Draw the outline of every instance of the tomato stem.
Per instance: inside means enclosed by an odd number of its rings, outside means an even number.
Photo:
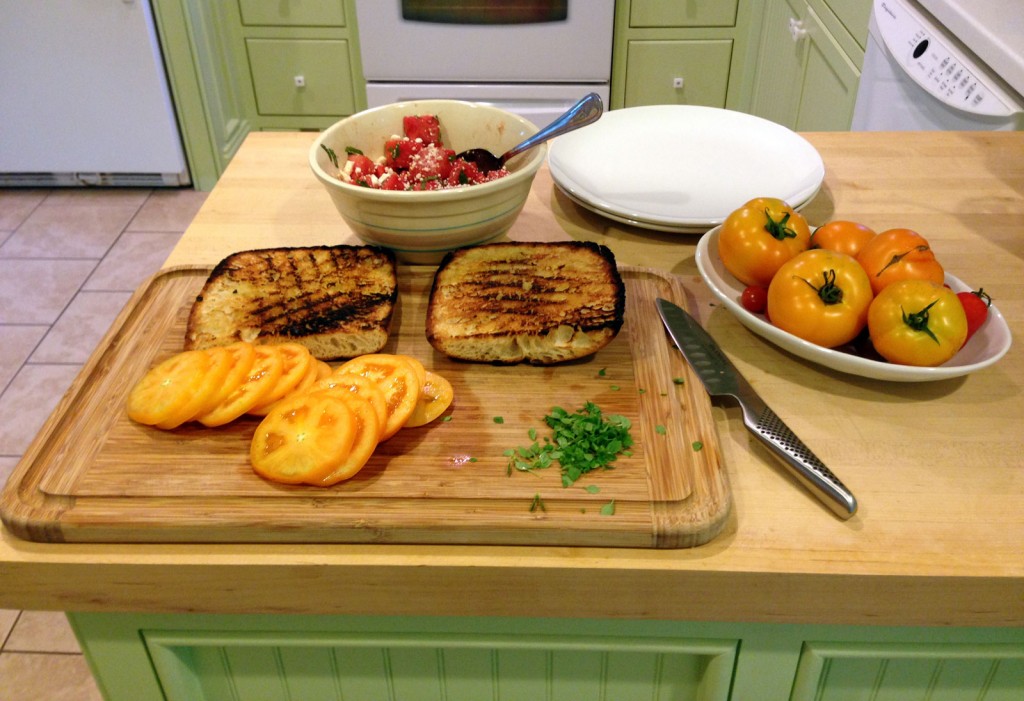
[[[805,278],[799,278],[809,286],[816,291],[819,297],[825,305],[834,305],[842,302],[843,298],[843,291],[839,286],[835,284],[836,277],[836,273],[834,269],[830,269],[822,273],[824,283],[819,287],[815,287],[814,284]]]
[[[927,335],[938,344],[939,340],[928,326],[930,308],[938,302],[938,298],[918,312],[908,314],[901,306],[902,320],[913,330],[925,333]]]
[[[876,273],[876,277],[880,277],[888,268],[901,262],[902,259],[914,252],[925,252],[929,250],[929,246],[924,244],[915,246],[909,250],[899,254],[894,254],[890,260]]]
[[[777,240],[781,241],[787,238],[797,238],[797,232],[788,226],[788,221],[790,217],[790,212],[785,212],[779,222],[773,219],[768,208],[765,208],[765,214],[767,221],[764,229]]]

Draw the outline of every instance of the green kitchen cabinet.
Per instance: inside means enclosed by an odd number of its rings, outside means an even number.
[[[799,131],[827,131],[846,130],[850,127],[867,37],[867,20],[871,5],[870,0],[768,0],[764,13],[751,112]]]
[[[753,63],[758,35],[756,18],[760,12],[760,4],[751,0],[691,0],[687,2],[667,3],[654,0],[621,0],[616,6],[611,92],[611,108],[617,108],[656,104],[700,105],[744,110],[748,108],[752,87]]]
[[[710,701],[761,699],[800,701],[854,701],[947,699],[1016,700],[1024,686],[1024,631],[1017,629],[913,628],[618,620],[219,615],[78,613],[68,614],[107,701],[189,701],[317,699],[399,699],[403,701],[503,701],[648,699]]]
[[[341,118],[365,108],[365,88],[360,57],[353,0],[238,0],[210,3],[199,0],[154,0],[154,12],[189,166],[196,189],[210,190],[248,133],[255,130],[296,129],[320,130]]]

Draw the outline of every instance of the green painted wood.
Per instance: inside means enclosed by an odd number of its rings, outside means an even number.
[[[1017,628],[900,628],[884,626],[831,626],[647,621],[309,616],[75,613],[68,615],[108,701],[218,701],[222,699],[401,699],[407,701],[478,699],[556,699],[694,699],[698,701],[777,699],[832,701],[947,700],[1008,701],[1024,695],[1024,630]],[[250,679],[234,678],[242,670]]]
[[[349,77],[351,73],[348,43],[343,40],[249,39],[246,42],[257,109],[260,115],[300,115],[337,116],[351,114],[355,108],[355,99]]]
[[[663,104],[680,104],[725,107],[732,57],[733,43],[730,39],[715,40],[663,41],[629,41],[628,49],[624,106]],[[682,87],[676,87],[674,83],[677,79],[682,81]]]
[[[872,0],[826,0],[827,4],[835,14],[845,28],[856,41],[862,50],[867,47],[868,23],[872,5]]]
[[[794,128],[798,131],[844,131],[850,128],[860,74],[859,68],[840,48],[832,35],[826,31],[817,14],[809,8],[806,16],[808,49],[804,69],[800,101]]]
[[[344,27],[346,23],[344,0],[275,0],[271,2],[264,0],[239,0],[242,22],[247,25],[288,26],[311,26]]]
[[[734,26],[737,8],[737,0],[688,0],[684,2],[664,2],[664,0],[632,0],[630,12],[630,25],[636,27],[688,27],[711,26]]]

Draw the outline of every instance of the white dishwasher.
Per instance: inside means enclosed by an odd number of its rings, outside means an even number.
[[[1024,126],[1024,98],[955,36],[950,27],[942,25],[918,3],[911,0],[874,0],[869,35],[852,122],[852,130],[890,131],[909,130],[1021,130]],[[1003,18],[1007,25],[982,27],[989,34],[979,41],[991,42],[998,38],[998,32],[1017,32],[1012,1],[1006,6],[1011,13]],[[991,4],[998,0],[971,0]]]

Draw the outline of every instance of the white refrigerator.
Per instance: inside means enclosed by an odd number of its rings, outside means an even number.
[[[69,185],[179,186],[191,183],[157,35],[152,9],[148,0],[0,0],[0,186],[60,186]]]

